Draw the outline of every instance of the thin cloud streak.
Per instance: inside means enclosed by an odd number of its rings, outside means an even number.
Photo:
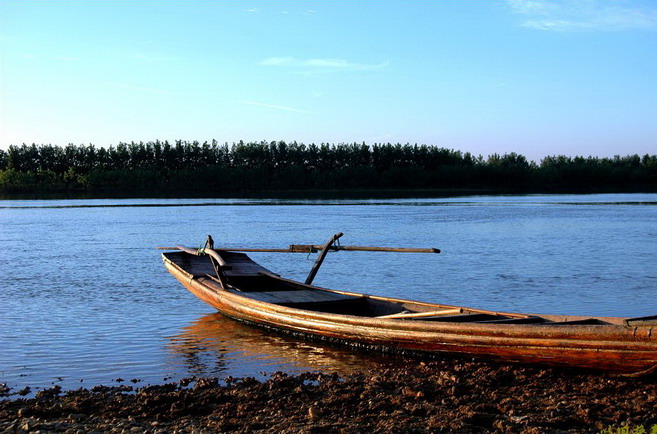
[[[270,57],[262,61],[259,65],[266,66],[285,67],[305,70],[310,71],[359,71],[378,70],[389,66],[389,62],[385,62],[377,64],[367,64],[352,62],[345,59],[329,58],[298,59],[293,57]]]
[[[641,30],[657,30],[657,7],[620,6],[618,2],[607,0],[593,0],[589,1],[573,0],[564,0],[559,2],[543,0],[507,0],[507,4],[515,14],[525,17],[521,25],[524,27],[547,31],[606,31]]]
[[[260,64],[266,66],[279,66],[290,65],[296,61],[293,57],[271,57],[262,61]]]
[[[287,111],[308,114],[313,114],[312,112],[305,110],[286,106],[270,104],[260,102],[250,101],[241,101],[241,104],[247,105],[256,106],[272,109],[282,111]]]
[[[178,59],[171,56],[166,56],[153,54],[136,53],[130,56],[134,59],[150,62],[161,62],[174,61]]]
[[[144,93],[155,95],[165,95],[170,94],[163,90],[155,88],[136,86],[128,84],[123,83],[119,83],[114,86],[120,89],[139,92]]]

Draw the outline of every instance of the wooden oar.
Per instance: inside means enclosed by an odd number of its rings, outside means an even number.
[[[363,246],[341,246],[331,246],[328,250],[335,251],[373,251],[388,252],[411,253],[440,253],[440,249],[434,248],[415,248],[393,247],[385,247]]]
[[[328,251],[361,251],[384,252],[413,253],[441,253],[440,249],[434,248],[416,248],[394,247],[357,246],[340,246],[333,245],[328,247]],[[314,253],[324,250],[324,245],[300,245],[296,244],[284,249],[266,248],[252,248],[230,247],[217,247],[213,250],[219,251],[252,252],[294,253]],[[160,250],[181,250],[176,247],[155,247]]]

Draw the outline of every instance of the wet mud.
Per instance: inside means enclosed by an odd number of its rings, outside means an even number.
[[[425,361],[409,360],[407,367],[363,372],[340,376],[336,374],[307,373],[291,376],[279,372],[260,382],[252,378],[232,379],[190,378],[177,383],[139,387],[125,384],[64,391],[57,387],[37,392],[35,397],[24,398],[16,391],[0,387],[0,432],[149,432],[160,433],[177,432],[200,433],[222,432],[339,433],[458,432],[618,432],[657,428],[657,377],[626,378],[597,373],[445,360]]]

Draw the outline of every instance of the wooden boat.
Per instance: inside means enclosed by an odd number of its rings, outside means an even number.
[[[237,320],[282,331],[328,339],[359,346],[402,352],[448,354],[504,361],[602,370],[620,374],[639,375],[657,372],[657,316],[632,318],[545,315],[501,312],[450,305],[421,302],[317,287],[312,282],[327,252],[337,250],[365,250],[439,253],[438,249],[415,249],[375,248],[333,245],[342,234],[337,234],[324,245],[293,245],[286,249],[248,249],[214,248],[210,236],[205,248],[195,249],[180,246],[160,249],[175,250],[161,254],[167,270],[191,292],[223,314]],[[253,251],[296,252],[320,252],[308,278],[304,283],[283,278],[251,260],[244,252]]]

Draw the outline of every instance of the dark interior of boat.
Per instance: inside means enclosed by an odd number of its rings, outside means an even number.
[[[409,302],[405,303],[378,299],[360,295],[349,295],[310,287],[301,283],[285,280],[251,260],[246,254],[241,253],[221,251],[221,256],[228,265],[221,270],[221,277],[229,292],[237,293],[259,301],[318,312],[392,319],[460,323],[515,324],[578,325],[597,325],[610,324],[597,318],[572,319],[565,321],[550,320],[541,316],[502,314],[461,308],[429,306],[425,304]],[[195,277],[209,277],[216,280],[217,276],[209,256],[196,256],[183,252],[168,252],[165,256]]]

